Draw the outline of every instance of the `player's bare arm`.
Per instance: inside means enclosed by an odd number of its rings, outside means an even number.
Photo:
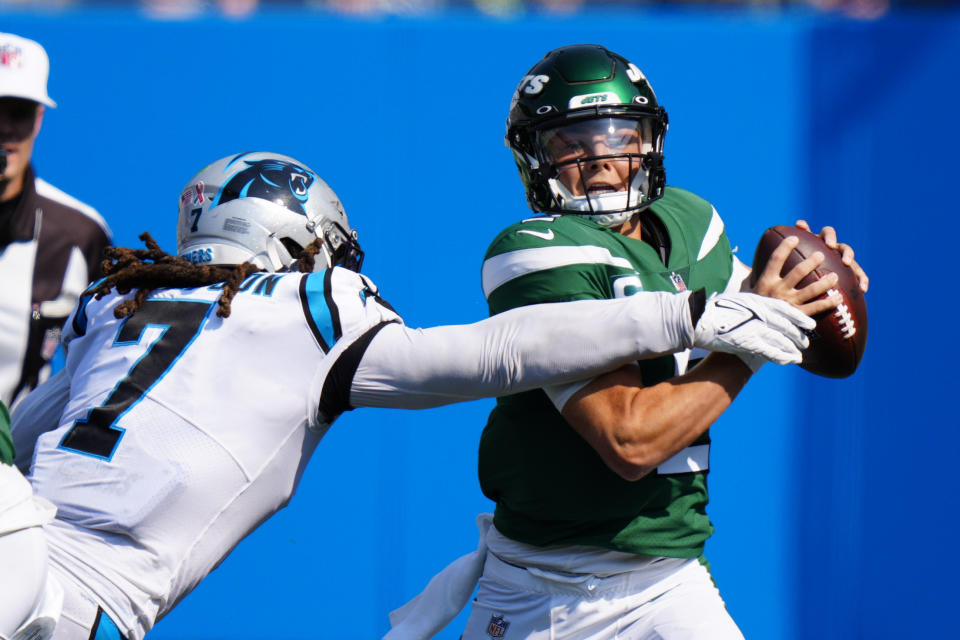
[[[751,369],[739,358],[713,353],[689,373],[652,386],[645,386],[638,367],[627,366],[597,378],[573,395],[562,408],[562,415],[593,447],[612,470],[628,480],[640,479],[700,436],[729,405],[751,375]],[[781,272],[787,257],[797,244],[796,237],[788,237],[776,248],[754,287],[754,293],[785,300],[810,316],[835,307],[840,301],[837,296],[817,299],[836,284],[837,276],[832,274],[804,287],[796,288],[802,279],[817,268],[825,259],[822,253],[812,255],[782,276]]]
[[[638,480],[654,470],[658,465],[689,445],[708,428],[730,404],[751,376],[751,370],[738,357],[722,353],[712,353],[691,372],[645,388],[639,367],[627,366],[597,378],[571,397],[563,407],[562,414],[568,422],[597,452],[608,467],[626,480]]]

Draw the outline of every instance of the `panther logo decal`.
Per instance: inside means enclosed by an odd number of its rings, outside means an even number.
[[[211,203],[211,207],[244,197],[255,197],[270,201],[306,216],[304,205],[308,198],[308,192],[316,177],[312,172],[296,164],[280,160],[270,160],[244,161],[248,167],[241,170],[224,184]]]

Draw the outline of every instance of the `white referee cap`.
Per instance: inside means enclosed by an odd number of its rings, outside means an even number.
[[[32,40],[8,33],[0,33],[0,97],[13,97],[31,100],[55,108],[56,104],[47,94],[47,83],[49,72],[49,60],[46,52],[40,44]]]

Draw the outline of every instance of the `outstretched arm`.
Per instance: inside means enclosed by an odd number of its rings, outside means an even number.
[[[798,362],[805,339],[797,326],[808,320],[785,304],[750,294],[736,294],[737,313],[749,316],[748,321],[730,320],[729,312],[715,308],[716,297],[705,303],[701,294],[642,293],[615,300],[592,300],[528,306],[508,311],[471,325],[449,326],[418,330],[395,324],[384,327],[371,341],[358,366],[350,389],[350,406],[424,408],[485,397],[505,395],[587,378],[637,360],[672,353],[695,345],[718,350],[755,353],[783,362]]]

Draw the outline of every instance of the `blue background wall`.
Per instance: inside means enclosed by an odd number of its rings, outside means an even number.
[[[849,638],[948,637],[956,634],[953,612],[960,601],[954,543],[960,525],[951,456],[960,446],[960,423],[948,398],[955,395],[956,376],[950,365],[958,349],[930,317],[956,318],[959,305],[942,282],[950,280],[955,266],[954,227],[958,208],[952,195],[958,164],[952,152],[960,141],[957,119],[960,97],[953,82],[960,57],[960,21],[954,16],[908,17],[871,25],[843,23],[817,26],[809,36],[813,62],[809,68],[809,138],[821,146],[808,159],[812,188],[809,206],[825,217],[848,220],[872,277],[870,345],[863,372],[838,384],[810,378],[805,386],[812,400],[799,427],[803,439],[801,465],[811,472],[796,477],[797,527],[801,542],[795,562],[800,589],[797,603],[808,623],[799,636]]]
[[[176,196],[195,171],[218,157],[253,148],[280,151],[310,164],[338,191],[367,252],[366,270],[412,326],[474,321],[486,315],[478,273],[485,245],[500,228],[526,214],[522,190],[501,135],[509,97],[522,74],[549,48],[575,42],[599,42],[627,56],[645,70],[672,119],[666,145],[669,183],[694,190],[715,203],[746,262],[764,227],[805,217],[815,227],[833,223],[872,275],[870,346],[857,375],[843,381],[818,379],[796,368],[765,367],[714,428],[711,515],[719,530],[706,549],[728,606],[750,639],[949,637],[960,594],[953,543],[960,524],[953,485],[958,422],[943,400],[953,387],[947,364],[956,349],[951,329],[958,305],[942,281],[952,282],[954,150],[960,146],[956,68],[960,55],[960,15],[904,15],[863,24],[808,15],[641,12],[497,20],[462,14],[416,19],[349,19],[318,15],[264,14],[251,21],[150,22],[131,14],[102,12],[50,15],[0,14],[0,29],[39,39],[52,57],[50,91],[60,108],[49,111],[34,156],[42,176],[102,211],[120,244],[134,245],[143,229],[173,250]],[[252,535],[150,635],[155,638],[378,638],[387,628],[386,612],[414,596],[434,572],[475,546],[474,515],[493,507],[480,493],[475,473],[477,441],[492,401],[421,412],[362,410],[344,416],[327,435],[290,506]],[[439,637],[457,639],[465,616]]]

